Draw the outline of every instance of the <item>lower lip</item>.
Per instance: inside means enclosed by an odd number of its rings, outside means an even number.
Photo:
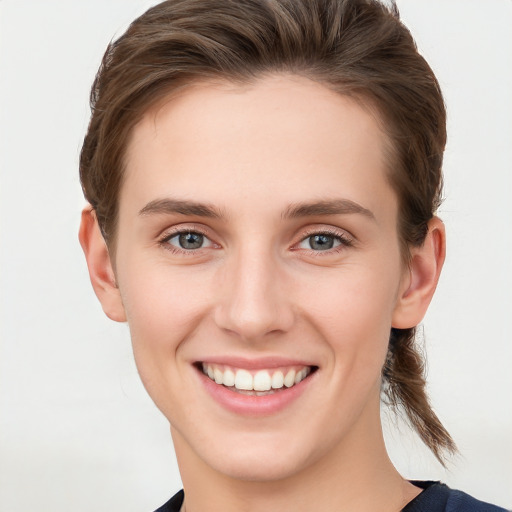
[[[215,401],[228,410],[237,414],[258,416],[274,414],[284,409],[302,395],[309,385],[315,374],[310,374],[301,382],[289,388],[282,388],[274,393],[260,396],[252,395],[248,395],[236,392],[222,385],[217,384],[204,374],[198,370],[199,376],[208,393],[213,397]]]

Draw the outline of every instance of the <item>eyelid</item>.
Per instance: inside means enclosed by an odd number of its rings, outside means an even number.
[[[171,252],[189,255],[192,255],[199,252],[203,249],[220,248],[220,244],[216,243],[209,234],[207,229],[195,224],[182,224],[166,229],[158,238],[158,244]],[[197,249],[184,249],[169,243],[170,240],[175,237],[186,233],[196,233],[202,235],[209,243],[209,245],[205,247],[201,247]]]
[[[208,237],[206,230],[200,226],[195,224],[181,224],[164,229],[158,237],[159,241],[163,241],[179,234],[188,233],[198,233],[206,237]]]
[[[331,226],[311,226],[300,233],[300,240],[294,244],[292,248],[294,250],[302,250],[311,252],[317,254],[331,254],[337,251],[342,250],[353,245],[355,241],[354,237],[344,229],[338,228]],[[322,251],[316,251],[312,249],[300,248],[298,245],[315,235],[326,235],[337,239],[340,243],[335,247]]]
[[[186,230],[186,231],[174,233],[164,239],[164,242],[177,248],[177,249],[184,250],[187,252],[198,251],[201,249],[207,248],[215,246],[214,242],[210,240],[207,236],[202,233],[195,231]],[[178,245],[172,244],[171,240],[181,237],[183,235],[194,234],[201,235],[203,240],[207,242],[200,247],[196,249],[184,249]]]

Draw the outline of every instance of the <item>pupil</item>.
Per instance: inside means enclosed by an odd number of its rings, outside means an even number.
[[[187,233],[179,235],[179,243],[182,248],[187,249],[196,249],[201,247],[203,243],[203,235],[196,233]]]
[[[332,248],[334,244],[334,240],[332,236],[326,235],[315,235],[310,237],[309,241],[311,249],[322,250],[327,250]]]

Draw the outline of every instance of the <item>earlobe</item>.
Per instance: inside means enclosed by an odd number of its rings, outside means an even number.
[[[446,238],[444,224],[437,216],[429,220],[428,233],[423,244],[418,247],[410,248],[411,256],[408,276],[404,281],[393,313],[392,328],[404,329],[417,326],[424,317],[436,288],[445,258],[446,244]]]
[[[122,322],[126,321],[126,317],[119,289],[116,283],[115,276],[108,249],[100,230],[94,210],[91,206],[86,206],[82,212],[79,233],[79,240],[85,255],[92,285],[106,315],[111,319],[115,321]]]

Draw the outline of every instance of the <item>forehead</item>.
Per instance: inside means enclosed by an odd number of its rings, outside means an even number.
[[[139,197],[144,196],[147,201],[155,199],[155,194],[163,196],[179,193],[189,199],[211,201],[212,195],[222,199],[231,192],[234,197],[250,198],[258,193],[269,202],[278,203],[285,194],[289,202],[307,200],[314,196],[321,198],[331,194],[342,195],[351,200],[365,200],[370,207],[389,196],[389,186],[386,174],[386,153],[387,139],[371,111],[349,97],[341,95],[313,81],[297,76],[270,76],[246,85],[223,82],[197,84],[172,95],[146,113],[140,123],[134,127],[126,157],[125,191],[121,195],[121,209],[124,195],[136,191]],[[365,191],[359,190],[364,183]]]

